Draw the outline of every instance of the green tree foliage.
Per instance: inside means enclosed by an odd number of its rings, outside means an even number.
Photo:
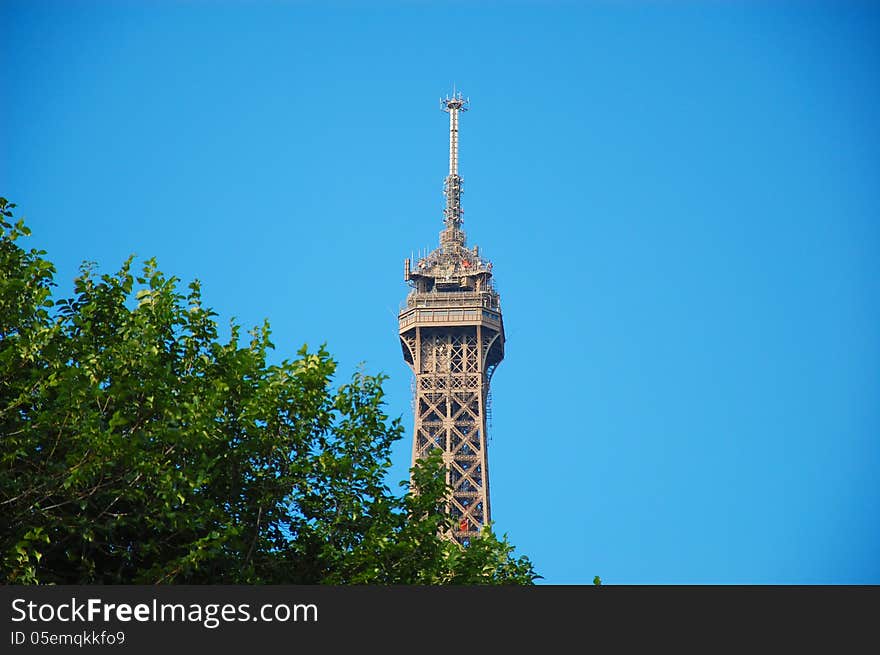
[[[14,222],[11,204],[0,198],[0,556],[0,577],[8,583],[445,584],[530,583],[537,577],[527,557],[515,558],[511,545],[487,530],[466,549],[440,536],[450,526],[441,502],[447,492],[439,459],[427,459],[413,470],[413,489],[395,495],[385,484],[392,443],[402,435],[401,423],[383,413],[382,377],[358,371],[349,382],[333,388],[334,362],[323,348],[311,353],[303,347],[294,359],[268,365],[267,354],[273,347],[267,323],[243,340],[235,323],[228,341],[219,340],[214,312],[204,306],[197,281],[181,294],[177,278],[164,276],[151,259],[134,275],[130,258],[116,274],[97,275],[92,265],[83,265],[72,298],[52,303],[54,268],[43,251],[22,249],[18,242],[29,233],[22,221]]]

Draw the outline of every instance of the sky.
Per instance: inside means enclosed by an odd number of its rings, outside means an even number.
[[[389,486],[407,478],[412,440],[411,378],[397,338],[397,313],[406,296],[403,259],[438,244],[448,152],[448,120],[437,101],[456,86],[472,100],[459,128],[467,240],[493,262],[507,333],[506,358],[493,377],[489,454],[494,528],[532,560],[543,584],[663,584],[880,584],[880,14],[871,2],[481,2],[85,1],[0,0],[0,194],[13,201],[58,269],[58,295],[68,295],[81,261],[97,261],[101,272],[115,272],[127,256],[156,257],[164,273],[202,281],[205,303],[247,328],[270,320],[278,361],[324,343],[337,361],[340,385],[359,367],[386,374],[387,413],[403,418],[407,433],[395,448]]]

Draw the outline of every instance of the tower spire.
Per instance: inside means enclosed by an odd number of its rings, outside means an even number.
[[[447,96],[441,100],[441,109],[450,114],[449,165],[449,173],[445,180],[444,187],[445,197],[444,222],[449,236],[460,231],[462,222],[461,198],[463,181],[458,172],[458,147],[459,113],[469,110],[469,99],[464,97],[460,92],[453,91],[452,97]]]

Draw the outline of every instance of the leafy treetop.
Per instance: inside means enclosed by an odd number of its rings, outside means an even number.
[[[332,387],[336,364],[323,347],[313,352],[303,347],[294,358],[271,366],[266,355],[273,347],[268,323],[251,331],[245,346],[234,322],[229,340],[220,341],[214,312],[205,306],[197,280],[181,293],[178,279],[164,275],[151,259],[135,275],[130,257],[115,274],[98,275],[93,264],[83,264],[72,298],[53,301],[54,267],[41,250],[24,250],[18,243],[30,233],[21,220],[14,221],[13,204],[0,197],[0,577],[8,583],[441,584],[530,584],[537,577],[527,557],[516,558],[506,538],[499,539],[488,529],[466,549],[441,536],[450,526],[442,503],[447,493],[439,458],[428,458],[413,469],[411,489],[396,495],[385,485],[392,443],[402,435],[401,422],[384,414],[382,376],[357,371],[347,383]]]

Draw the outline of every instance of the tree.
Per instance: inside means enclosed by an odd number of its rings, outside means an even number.
[[[413,469],[413,488],[398,496],[385,485],[392,443],[402,435],[402,424],[384,414],[382,376],[357,371],[347,383],[332,387],[336,364],[323,347],[275,365],[266,363],[271,344],[269,323],[251,331],[246,345],[240,345],[240,326],[231,324],[231,339],[220,342],[214,312],[203,305],[199,282],[190,283],[186,294],[149,259],[135,275],[130,257],[115,274],[97,275],[94,264],[83,264],[73,297],[53,303],[54,267],[39,250],[23,250],[18,241],[30,234],[22,221],[13,222],[13,205],[0,197],[0,549],[3,579],[10,583],[337,583],[413,584],[530,583],[537,577],[527,557],[516,558],[506,537],[500,540],[488,529],[466,549],[441,536],[450,526],[442,502],[447,492],[439,459],[427,459]]]

